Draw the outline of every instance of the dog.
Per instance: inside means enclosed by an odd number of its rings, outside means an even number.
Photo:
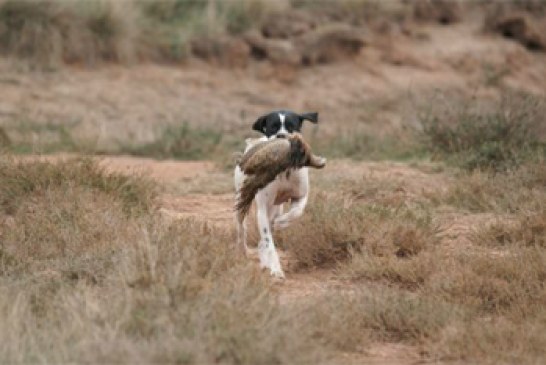
[[[258,246],[258,251],[260,262],[260,267],[269,269],[272,276],[279,278],[285,278],[275,246],[273,238],[273,230],[279,230],[287,228],[298,218],[302,216],[308,201],[309,191],[309,182],[308,167],[292,170],[278,175],[275,180],[270,183],[256,194],[255,198],[260,239]],[[262,138],[254,139],[247,139],[245,153],[256,143],[276,138],[286,138],[293,133],[300,133],[304,120],[318,124],[318,112],[298,114],[292,111],[280,110],[261,116],[254,122],[252,129],[263,134]],[[237,240],[239,247],[243,247],[246,253],[250,252],[247,243],[247,225],[246,218],[241,220],[236,217],[237,231]],[[240,167],[236,165],[234,173],[234,181],[236,194],[238,194],[244,180],[245,176]],[[291,201],[289,210],[283,213],[283,204]]]

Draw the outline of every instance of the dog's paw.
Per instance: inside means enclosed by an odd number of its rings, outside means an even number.
[[[278,279],[285,279],[285,275],[282,269],[278,268],[279,269],[272,269],[270,272],[270,274],[273,278]]]
[[[327,159],[323,157],[314,155],[310,158],[309,166],[318,169],[322,169],[326,165]]]
[[[317,168],[322,168],[326,165],[327,161],[327,159],[323,157],[319,157],[317,160]]]
[[[290,225],[290,220],[289,220],[282,216],[280,216],[274,220],[274,222],[273,226],[274,230],[280,230],[288,228]]]

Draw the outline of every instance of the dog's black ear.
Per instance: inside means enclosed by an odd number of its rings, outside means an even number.
[[[265,116],[262,116],[255,121],[252,127],[252,129],[262,133],[265,133],[265,129],[266,127],[265,122],[266,124],[267,115],[263,115]]]
[[[317,112],[313,112],[311,113],[306,113],[300,114],[300,117],[302,121],[305,120],[307,120],[313,123],[318,123],[318,114]]]

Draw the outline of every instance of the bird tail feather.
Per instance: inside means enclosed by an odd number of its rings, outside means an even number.
[[[264,188],[270,181],[271,179],[267,177],[259,178],[258,179],[255,175],[250,178],[245,179],[241,188],[238,194],[237,201],[235,207],[235,209],[238,213],[239,220],[242,221],[249,211],[251,207],[253,201],[255,197],[259,190]]]

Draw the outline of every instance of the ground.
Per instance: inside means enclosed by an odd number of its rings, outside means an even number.
[[[444,255],[483,249],[474,245],[471,240],[477,229],[506,218],[499,212],[467,210],[445,202],[441,196],[457,183],[458,175],[451,166],[412,156],[398,161],[386,160],[384,154],[375,162],[365,151],[356,155],[328,157],[338,137],[350,135],[367,136],[369,144],[387,137],[401,144],[410,129],[417,128],[416,116],[421,106],[433,105],[443,94],[487,100],[497,99],[505,89],[522,90],[541,97],[546,96],[546,53],[531,52],[516,42],[482,31],[482,19],[477,15],[466,17],[463,22],[447,26],[435,24],[417,24],[409,31],[370,36],[366,45],[356,58],[336,63],[297,69],[283,69],[266,62],[256,62],[243,69],[228,69],[193,60],[177,65],[137,64],[128,66],[104,65],[94,69],[71,66],[50,73],[14,71],[13,60],[3,59],[0,64],[0,126],[7,131],[13,144],[20,144],[27,154],[17,158],[57,160],[89,153],[110,171],[149,176],[159,190],[159,211],[167,221],[190,217],[231,233],[235,229],[233,210],[234,200],[231,153],[241,149],[245,137],[256,135],[249,127],[257,117],[273,109],[286,108],[302,112],[319,111],[319,125],[305,125],[304,130],[319,154],[324,151],[329,162],[325,169],[311,172],[311,189],[326,196],[339,190],[365,205],[412,208],[424,204],[434,205],[433,225]],[[338,267],[304,268],[297,266],[291,250],[280,250],[287,277],[272,286],[281,306],[333,291],[367,290],[377,284],[377,280],[351,280],[338,273]],[[183,124],[232,138],[224,149],[183,161],[126,155],[132,147],[157,141],[168,126]],[[425,362],[419,345],[393,341],[378,341],[357,352],[338,353],[337,363],[416,364]],[[71,151],[35,157],[47,146],[58,142],[60,147]],[[250,232],[251,245],[256,243],[256,232]]]
[[[193,218],[230,231],[234,230],[234,195],[231,184],[232,180],[231,172],[219,169],[210,161],[159,161],[152,159],[121,156],[100,157],[101,162],[109,171],[147,176],[152,178],[163,191],[160,198],[160,212],[166,219],[175,221],[181,218]],[[316,174],[331,174],[349,177],[361,176],[373,179],[381,184],[404,184],[398,190],[404,200],[410,200],[412,196],[422,195],[424,191],[430,192],[445,189],[450,179],[449,174],[443,174],[426,165],[415,167],[405,163],[379,162],[365,162],[357,163],[341,160],[330,161],[327,170]],[[336,274],[335,269],[299,270],[294,268],[294,260],[288,251],[280,249],[279,252],[283,266],[287,272],[286,279],[279,281],[274,287],[281,304],[285,304],[323,294],[333,290],[350,291],[354,289],[354,284]],[[369,345],[359,353],[339,353],[339,360],[345,363],[388,364],[413,364],[422,363],[423,359],[419,354],[419,348],[406,344],[383,342]],[[442,245],[448,249],[461,250],[467,242],[469,236],[479,225],[493,218],[475,214],[447,212],[437,217],[439,224],[438,230],[442,232]],[[75,156],[62,154],[47,156],[47,160],[56,161]],[[258,264],[258,256],[248,258]],[[359,291],[363,288],[362,283],[358,283]],[[39,157],[27,157],[33,159]]]

